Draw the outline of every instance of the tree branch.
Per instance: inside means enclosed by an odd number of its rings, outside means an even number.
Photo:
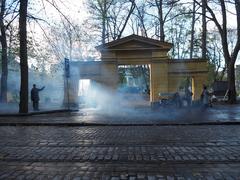
[[[235,47],[231,56],[231,58],[235,60],[236,61],[240,48],[240,2],[239,0],[235,0],[235,7],[237,14],[237,41]]]
[[[135,1],[136,0],[130,0],[132,4],[131,3],[131,7],[127,16],[124,24],[121,30],[120,31],[119,36],[118,34],[118,39],[120,39],[125,28],[130,17],[136,6]]]

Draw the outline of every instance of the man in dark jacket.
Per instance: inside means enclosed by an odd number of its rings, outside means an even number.
[[[33,84],[33,87],[31,91],[31,98],[33,105],[33,109],[36,111],[40,110],[39,109],[39,99],[40,101],[39,96],[39,91],[42,91],[45,87],[40,88],[40,89],[35,86],[37,85]]]
[[[189,108],[192,104],[192,99],[193,93],[189,90],[190,89],[186,87],[185,90],[185,100],[187,101],[187,105]]]

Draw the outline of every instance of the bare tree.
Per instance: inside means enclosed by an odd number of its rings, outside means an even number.
[[[178,59],[183,59],[189,56],[190,51],[191,39],[192,35],[193,36],[191,31],[192,19],[192,11],[189,11],[189,9],[183,6],[179,6],[175,8],[175,11],[170,14],[169,15],[168,20],[169,18],[168,24],[167,22],[165,26],[167,37],[167,38],[171,40],[171,41],[174,45],[171,51],[172,57],[174,57]],[[197,37],[197,33],[194,36],[193,42],[192,44],[196,46],[197,40],[196,42]]]
[[[140,28],[141,35],[147,37],[148,37],[148,28],[147,30],[145,23],[146,25],[146,20],[145,16],[147,15],[146,12],[146,3],[144,2],[138,6],[136,6],[137,11],[136,16],[138,20],[138,27],[136,28]]]
[[[2,50],[1,56],[2,64],[1,69],[2,67],[1,83],[0,98],[0,102],[7,102],[7,90],[8,68],[8,48],[7,31],[9,28],[11,24],[16,18],[18,15],[19,14],[15,12],[18,5],[17,0],[13,0],[12,2],[9,2],[5,0],[1,0],[0,22],[0,28],[1,34],[0,39]]]
[[[224,57],[223,56],[223,52],[221,44],[220,37],[218,33],[219,32],[213,31],[209,31],[208,34],[209,34],[208,38],[209,44],[208,42],[207,50],[208,58],[210,62],[210,64],[214,65],[214,70],[213,68],[214,73],[212,74],[213,76],[212,78],[213,82],[219,80],[223,80],[223,79],[225,72],[226,67],[224,63],[223,62]]]
[[[206,0],[202,0],[202,58],[205,59],[207,58],[207,26],[206,15],[206,11],[207,1]]]
[[[134,11],[136,6],[135,1],[136,0],[123,0],[119,1],[115,0],[102,0],[104,1],[96,0],[92,0],[87,2],[90,9],[90,13],[92,14],[93,20],[96,20],[95,25],[96,23],[96,27],[101,30],[101,40],[102,44],[106,43],[106,41],[109,41],[121,38],[128,24],[130,18]],[[101,25],[101,26],[97,25],[100,21]]]
[[[156,32],[156,34],[160,37],[160,41],[165,41],[165,29],[164,29],[166,21],[167,21],[168,16],[173,9],[173,8],[177,3],[180,0],[172,0],[168,1],[162,0],[153,0],[155,1],[149,0],[148,2],[151,8],[152,7],[156,7],[158,11],[158,16],[156,16],[152,14],[151,15],[157,18],[159,27],[159,32]],[[164,6],[166,9],[166,11],[164,11]]]
[[[190,58],[191,60],[193,56],[194,42],[195,27],[196,15],[196,4],[194,0],[193,3],[192,16],[192,20],[191,35],[190,50]]]
[[[129,1],[128,0],[126,1],[121,1],[117,2],[117,1],[113,3],[111,7],[109,9],[107,17],[107,35],[108,41],[119,39],[121,37],[124,30],[127,24],[126,18],[126,14],[130,14],[129,11],[131,11],[132,7],[131,5],[130,10],[127,9],[129,9],[128,4]]]
[[[20,63],[21,77],[20,96],[19,113],[28,113],[28,67],[27,48],[27,26],[26,22],[27,18],[27,14],[28,0],[20,0],[19,19],[19,28],[20,48]]]
[[[221,37],[221,41],[223,50],[223,53],[227,69],[228,81],[228,100],[230,104],[236,103],[236,98],[235,77],[235,64],[240,48],[240,1],[238,0],[233,0],[229,1],[219,0],[217,3],[213,1],[213,5],[219,5],[220,7],[222,16],[221,17],[221,21],[217,18],[213,8],[208,4],[206,4],[206,8],[210,15],[209,19],[211,19],[215,24]],[[227,13],[228,11],[225,4],[230,3],[235,6],[235,11],[237,26],[236,42],[234,46],[233,45],[233,50],[231,53],[229,50],[228,43],[228,39],[227,18]],[[196,1],[196,3],[201,4]]]
[[[135,1],[136,0],[128,0],[131,2],[131,6],[126,17],[122,27],[120,30],[118,35],[118,39],[120,39],[124,30],[125,30],[127,24],[129,19],[133,12],[136,6]]]
[[[109,9],[112,4],[114,0],[90,0],[89,2],[88,0],[88,5],[90,8],[90,13],[96,17],[96,19],[100,20],[101,22],[101,40],[102,44],[105,44],[106,40],[106,36],[107,32],[106,33],[107,25],[107,16]]]
[[[7,85],[8,69],[8,65],[7,48],[7,44],[6,31],[6,27],[4,23],[4,18],[6,6],[6,0],[2,0],[1,3],[0,21],[1,36],[0,38],[2,49],[1,59],[2,61],[2,69],[1,84],[1,88],[0,101],[3,102],[7,102]]]

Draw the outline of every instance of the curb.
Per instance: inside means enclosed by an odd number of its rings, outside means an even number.
[[[2,122],[1,121],[0,126],[50,126],[69,127],[79,127],[86,126],[84,127],[93,126],[134,126],[207,126],[226,125],[240,125],[240,122],[211,122],[193,123],[147,123],[143,124],[135,123],[130,124],[126,123],[113,124],[109,123],[68,123],[60,123],[38,122],[34,123],[30,122]]]
[[[68,109],[60,109],[58,110],[52,110],[44,111],[40,111],[25,113],[7,113],[1,114],[0,112],[0,117],[14,117],[29,116],[43,114],[50,114],[54,113],[69,112],[76,112],[80,110]]]

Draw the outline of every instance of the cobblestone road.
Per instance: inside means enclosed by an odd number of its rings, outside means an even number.
[[[199,126],[100,126],[78,127],[38,126],[0,126],[0,179],[75,179],[109,179],[113,180],[122,179],[215,179],[240,179],[240,126],[206,125]]]

